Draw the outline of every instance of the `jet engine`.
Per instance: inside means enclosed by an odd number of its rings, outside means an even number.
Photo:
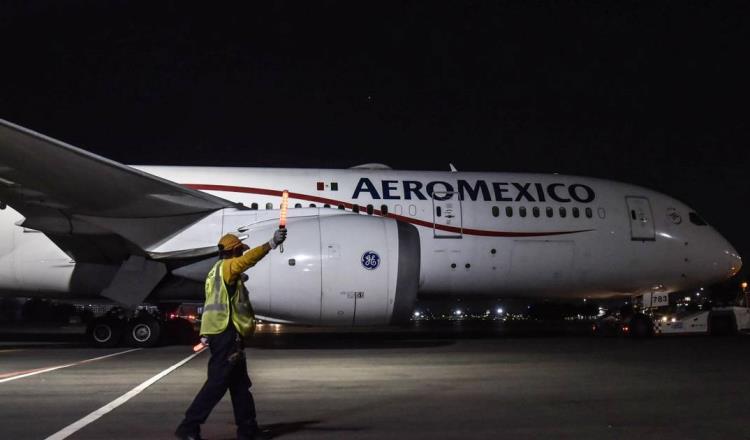
[[[411,315],[416,299],[420,273],[420,245],[418,232],[414,226],[387,218],[356,215],[331,215],[289,218],[287,227],[290,235],[284,245],[283,253],[278,250],[272,252],[248,272],[249,279],[246,283],[256,315],[262,319],[274,322],[345,326],[388,325],[407,321]],[[263,222],[242,229],[251,236],[248,242],[254,242],[253,237],[270,237],[277,226],[277,222]]]

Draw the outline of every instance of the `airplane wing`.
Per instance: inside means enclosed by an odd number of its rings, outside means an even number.
[[[85,151],[6,121],[0,119],[0,202],[6,203],[26,217],[21,226],[43,232],[76,261],[98,262],[121,262],[133,255],[145,255],[144,248],[157,243],[216,210],[229,207],[238,207],[235,203],[174,183]]]

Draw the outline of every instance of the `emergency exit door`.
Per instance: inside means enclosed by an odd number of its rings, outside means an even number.
[[[434,238],[462,238],[462,207],[460,194],[456,192],[435,192],[432,194],[433,216],[433,222]]]
[[[649,200],[645,197],[627,196],[626,201],[631,229],[631,239],[640,241],[655,240],[655,229],[652,212]]]

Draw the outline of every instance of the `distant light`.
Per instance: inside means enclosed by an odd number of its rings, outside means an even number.
[[[456,314],[454,315],[461,316],[463,313],[461,309],[457,309],[454,313]]]
[[[747,282],[743,282],[742,281],[741,286],[743,290],[747,289],[748,285],[748,283]],[[701,290],[703,290],[702,288]]]
[[[672,324],[673,323],[677,321],[675,317],[672,317],[671,320]]]
[[[420,317],[421,315],[422,314],[418,311],[415,311],[414,313],[414,317]]]
[[[504,313],[504,312],[503,308],[497,308],[496,313],[499,315]]]
[[[587,302],[587,299],[585,298],[584,297],[583,302]]]
[[[663,316],[661,320],[662,322],[666,322],[668,321],[668,317],[667,316]]]
[[[684,301],[691,301],[691,297],[690,296],[686,296],[685,298],[684,296]]]

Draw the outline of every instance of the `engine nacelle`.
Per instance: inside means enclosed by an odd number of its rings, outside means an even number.
[[[284,245],[284,252],[273,251],[253,268],[248,271],[249,279],[246,283],[255,312],[259,318],[275,322],[319,325],[354,326],[394,324],[407,321],[412,313],[418,290],[420,267],[420,241],[418,232],[414,226],[387,218],[356,215],[333,215],[289,218],[287,228],[290,234]],[[270,237],[277,226],[275,221],[251,226],[248,232],[252,237]]]

